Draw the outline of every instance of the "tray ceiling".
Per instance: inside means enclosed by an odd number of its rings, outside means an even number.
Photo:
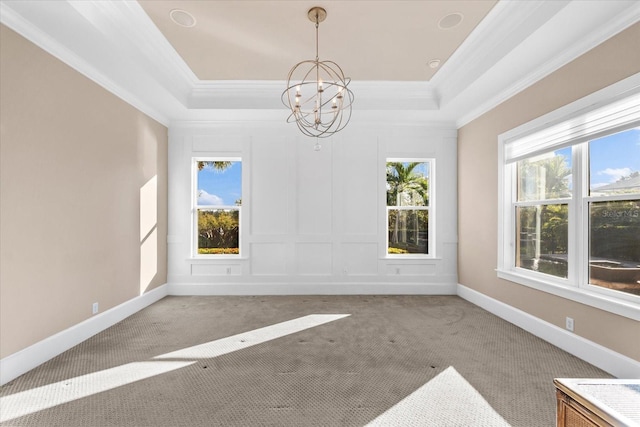
[[[315,58],[315,24],[307,18],[307,11],[318,3],[314,1],[224,1],[142,0],[138,2],[181,57],[201,80],[282,80],[293,65],[302,60]],[[338,63],[352,80],[368,81],[428,81],[438,69],[429,67],[429,61],[438,59],[442,65],[463,42],[497,2],[493,0],[433,1],[326,1],[319,4],[327,10],[327,19],[319,25],[319,52],[321,60],[332,60]],[[182,10],[192,15],[196,23],[191,27],[180,26],[169,17],[172,10]],[[450,15],[462,17],[457,25],[447,29],[447,22],[456,23]]]
[[[628,27],[640,21],[640,2],[633,0],[449,0],[381,1],[347,0],[335,1],[195,0],[68,0],[46,1],[0,0],[0,21],[143,112],[167,126],[183,122],[259,121],[281,123],[287,115],[280,99],[289,69],[298,61],[315,58],[315,28],[305,15],[312,6],[325,7],[329,16],[320,25],[320,59],[336,60],[352,80],[351,87],[357,97],[353,107],[357,120],[438,124],[460,127]],[[196,25],[189,28],[177,26],[168,15],[173,9],[181,9],[195,17]],[[459,25],[448,28],[441,21],[454,12],[464,17]],[[428,62],[439,58],[441,66],[430,69]]]

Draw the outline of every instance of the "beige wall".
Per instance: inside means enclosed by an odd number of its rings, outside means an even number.
[[[504,280],[497,279],[495,269],[497,265],[497,245],[498,135],[520,125],[636,73],[640,72],[640,50],[637,45],[640,38],[640,24],[636,24],[555,72],[536,84],[460,129],[458,137],[459,209],[459,282],[466,286],[563,328],[566,315],[575,319],[575,333],[581,336],[634,359],[640,360],[640,322],[622,317]]]
[[[5,357],[91,317],[93,303],[98,301],[101,313],[166,282],[167,166],[167,129],[2,25],[0,36],[0,169],[1,173],[0,252],[0,357]]]

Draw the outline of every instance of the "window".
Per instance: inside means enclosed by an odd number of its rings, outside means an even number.
[[[519,161],[516,166],[517,184],[517,194],[515,203],[516,243],[516,266],[527,269],[565,278],[567,277],[568,219],[568,209],[571,198],[571,146],[564,149]]]
[[[387,255],[392,256],[414,257],[418,256],[422,257],[432,255],[433,242],[430,224],[430,211],[433,206],[432,189],[433,184],[432,180],[434,163],[433,159],[387,159],[386,168],[387,230]]]
[[[242,164],[240,158],[195,158],[193,162],[194,184],[193,201],[194,256],[240,255],[241,206],[242,202]]]
[[[607,103],[598,103],[553,121],[545,117],[501,136],[500,213],[498,276],[504,278],[615,312],[620,312],[616,302],[623,302],[627,315],[640,319],[640,93],[616,97]]]
[[[589,179],[589,193],[585,200],[588,214],[589,276],[589,283],[601,287],[640,296],[640,127],[591,141],[588,145]]]

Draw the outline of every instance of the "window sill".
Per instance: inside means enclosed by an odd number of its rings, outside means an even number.
[[[237,255],[215,255],[210,257],[190,257],[186,259],[188,262],[195,263],[209,263],[217,261],[229,262],[230,261],[240,261],[247,260],[250,258]]]
[[[624,317],[640,321],[640,304],[620,299],[615,298],[582,288],[564,286],[530,277],[513,271],[497,269],[497,276],[500,278],[567,299],[609,312]]]

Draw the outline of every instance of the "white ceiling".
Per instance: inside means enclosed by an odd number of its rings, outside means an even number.
[[[442,123],[459,127],[607,39],[640,20],[640,2],[633,0],[481,0],[367,1],[363,0],[319,1],[273,1],[261,0],[229,1],[151,0],[132,1],[74,0],[39,1],[0,0],[0,21],[166,126],[181,122],[242,120],[283,121],[287,116],[280,99],[288,70],[298,61],[315,57],[315,28],[305,15],[311,6],[324,6],[329,16],[320,26],[320,59],[336,60],[353,80],[350,86],[355,94],[354,117],[369,120],[399,120]],[[169,19],[168,12],[176,8],[187,10],[197,19],[195,28],[180,28]],[[465,16],[459,26],[444,30],[438,27],[439,20],[455,11]],[[440,68],[430,69],[427,64],[432,59],[441,59]]]

